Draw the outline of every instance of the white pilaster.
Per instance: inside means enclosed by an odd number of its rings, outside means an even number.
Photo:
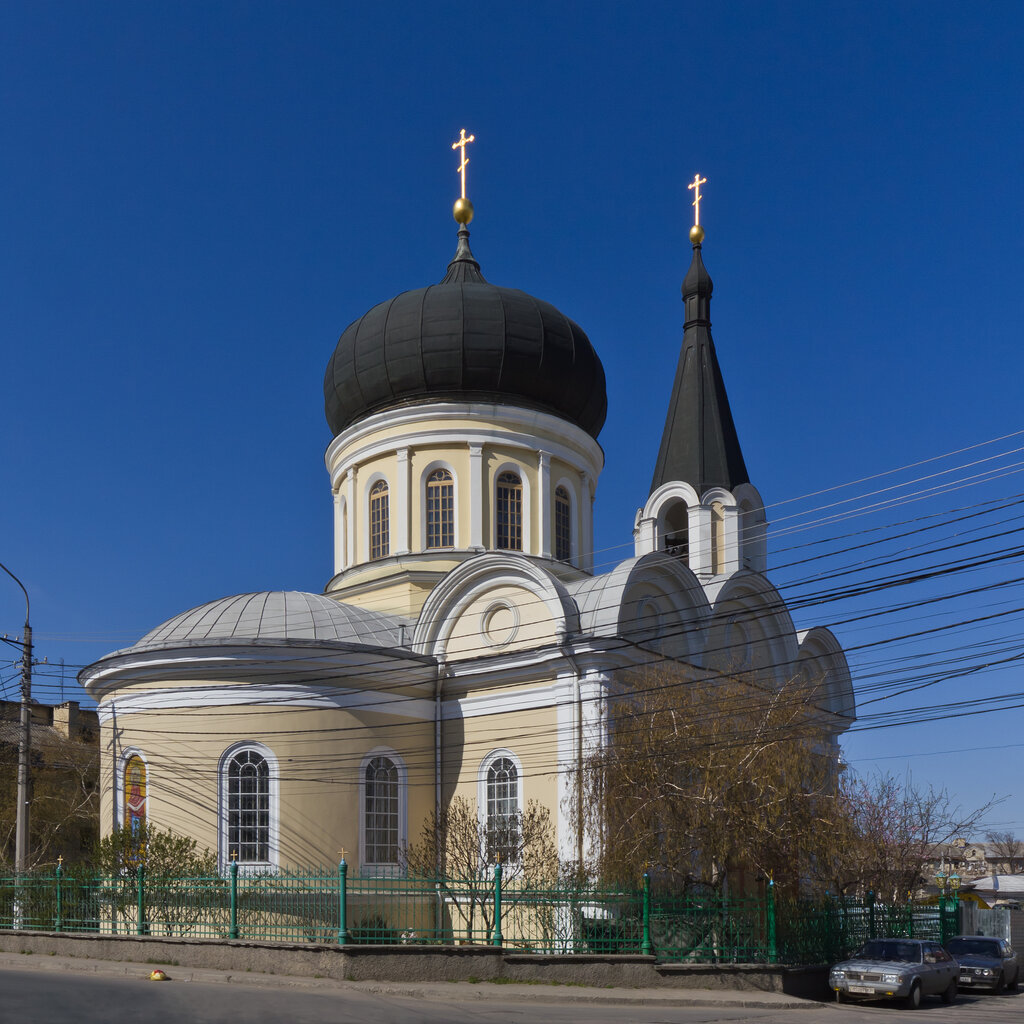
[[[580,518],[581,530],[579,557],[579,563],[581,568],[592,573],[594,568],[593,519],[593,505],[594,497],[591,478],[585,471],[581,476]]]
[[[410,473],[409,450],[407,447],[396,450],[397,470],[395,504],[392,516],[392,528],[394,532],[393,554],[404,555],[409,554],[410,520]]]
[[[361,520],[361,511],[356,504],[356,471],[354,467],[346,472],[343,483],[346,492],[347,518],[348,522],[347,536],[345,540],[347,550],[346,557],[346,566],[352,566],[355,562],[355,538],[357,527]]]
[[[552,516],[550,454],[545,451],[538,451],[538,501],[540,514],[539,518],[540,526],[539,551],[541,557],[550,558],[552,553]]]
[[[483,550],[483,469],[482,446],[470,444],[469,448],[470,464],[470,479],[469,502],[470,528],[469,546],[471,550]]]
[[[713,574],[712,549],[712,511],[709,507],[699,506],[688,507],[688,562],[692,571],[700,576],[709,577]]]
[[[740,521],[738,508],[734,506],[723,506],[723,563],[719,570],[723,574],[731,575],[741,568]]]
[[[342,572],[345,567],[343,498],[340,489],[333,492],[334,538],[334,575]]]

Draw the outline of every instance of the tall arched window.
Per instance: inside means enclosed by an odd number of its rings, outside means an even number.
[[[555,559],[562,561],[569,561],[571,557],[572,536],[571,519],[571,499],[568,491],[564,486],[560,486],[555,489],[554,514],[554,537]]]
[[[498,476],[496,486],[496,548],[521,551],[523,547],[522,482],[517,474],[505,471]]]
[[[123,812],[122,823],[130,827],[133,834],[145,827],[147,806],[147,767],[141,756],[133,754],[125,761],[123,771]]]
[[[270,781],[270,767],[267,760],[256,750],[244,749],[233,756],[228,763],[226,772],[227,824],[227,858],[234,856],[239,863],[270,862],[271,803]]]
[[[677,501],[666,512],[664,520],[663,543],[664,550],[669,554],[679,558],[689,564],[689,544],[688,540],[689,528],[689,515],[687,506],[684,501]]]
[[[489,764],[486,775],[486,857],[489,864],[497,863],[499,856],[502,863],[519,861],[521,822],[519,810],[519,774],[515,762],[509,757],[499,756]]]
[[[389,493],[387,481],[379,480],[371,488],[369,498],[370,526],[370,560],[386,557],[389,553]]]
[[[451,472],[442,468],[433,471],[426,480],[426,548],[453,547],[455,542],[454,535],[454,482]]]
[[[365,791],[363,832],[365,865],[397,865],[399,860],[400,794],[399,766],[388,756],[375,756],[365,767],[364,783]]]

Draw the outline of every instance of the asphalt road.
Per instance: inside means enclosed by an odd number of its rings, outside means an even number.
[[[365,992],[338,986],[326,990],[247,984],[245,980],[224,984],[173,981],[160,983],[129,977],[0,967],[0,1024],[108,1024],[113,1019],[141,1020],[149,1024],[345,1024],[461,1024],[467,1022],[486,1024],[586,1022],[590,1024],[711,1024],[715,1022],[761,1022],[767,1024],[858,1024],[898,1019],[907,1023],[907,1010],[879,1005],[810,1004],[800,1009],[778,1007],[627,1005],[587,1003],[582,989],[571,996],[585,1001],[547,1003],[539,992],[521,1001],[497,985],[474,986],[470,994],[464,985],[453,985],[451,998],[416,999],[408,996]],[[911,1018],[919,1024],[1019,1024],[1024,1017],[1024,992],[1000,997],[965,995],[952,1007],[930,1000]]]

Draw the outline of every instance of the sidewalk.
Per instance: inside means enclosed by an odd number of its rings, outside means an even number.
[[[642,1005],[720,1007],[759,1009],[813,1009],[821,1004],[773,992],[662,989],[595,988],[573,985],[424,982],[400,983],[394,982],[344,981],[252,972],[240,973],[153,963],[139,963],[34,954],[0,953],[0,969],[49,971],[60,973],[80,973],[147,979],[151,971],[158,968],[165,970],[171,980],[152,984],[194,983],[213,984],[239,984],[256,987],[317,991],[345,990],[427,1000],[474,999],[489,1001],[500,999],[546,1003],[594,1003],[604,1005]]]

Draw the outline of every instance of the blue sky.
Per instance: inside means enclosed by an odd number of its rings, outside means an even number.
[[[636,4],[50,3],[33,0],[0,8],[0,341],[5,359],[0,380],[0,557],[29,587],[39,656],[78,667],[186,608],[229,593],[282,588],[320,591],[331,573],[330,494],[321,456],[330,438],[322,413],[322,373],[341,329],[376,302],[441,278],[456,241],[450,208],[459,188],[450,144],[462,126],[474,133],[468,188],[476,207],[472,244],[487,279],[547,298],[585,327],[607,368],[610,400],[596,515],[598,562],[629,555],[634,510],[647,496],[681,335],[680,283],[689,261],[687,181],[704,174],[705,261],[714,279],[713,330],[748,466],[780,532],[771,545],[785,596],[814,594],[795,616],[799,627],[834,622],[844,644],[880,725],[914,718],[913,710],[1024,690],[1020,663],[981,669],[1024,645],[1020,556],[989,557],[1014,543],[995,534],[1015,527],[1022,357],[1022,7],[1008,3],[808,3]],[[967,805],[1024,790],[1020,709],[860,732],[845,742],[849,761],[947,785]],[[864,554],[906,555],[925,541],[884,525],[926,515],[951,520],[928,538],[982,565],[892,590],[837,597],[802,581]],[[899,483],[894,505],[831,523],[820,506],[839,499],[860,510],[868,491]],[[0,585],[0,632],[19,633],[23,617],[20,591]],[[966,453],[824,495],[792,500],[968,447]],[[1013,795],[988,820],[1024,832],[1024,808]],[[953,490],[909,499],[918,476],[941,470]],[[39,668],[36,690],[44,700],[60,697],[59,672]],[[990,500],[1003,508],[972,524],[955,524]],[[841,556],[851,534],[879,546]],[[1000,618],[954,630],[955,622],[995,614]],[[929,628],[940,630],[900,644],[893,637]],[[878,582],[884,570],[864,567],[858,580]],[[943,597],[925,610],[889,607]],[[990,757],[947,752],[992,747]],[[996,466],[998,479],[966,480]],[[0,662],[8,697],[16,684]]]

